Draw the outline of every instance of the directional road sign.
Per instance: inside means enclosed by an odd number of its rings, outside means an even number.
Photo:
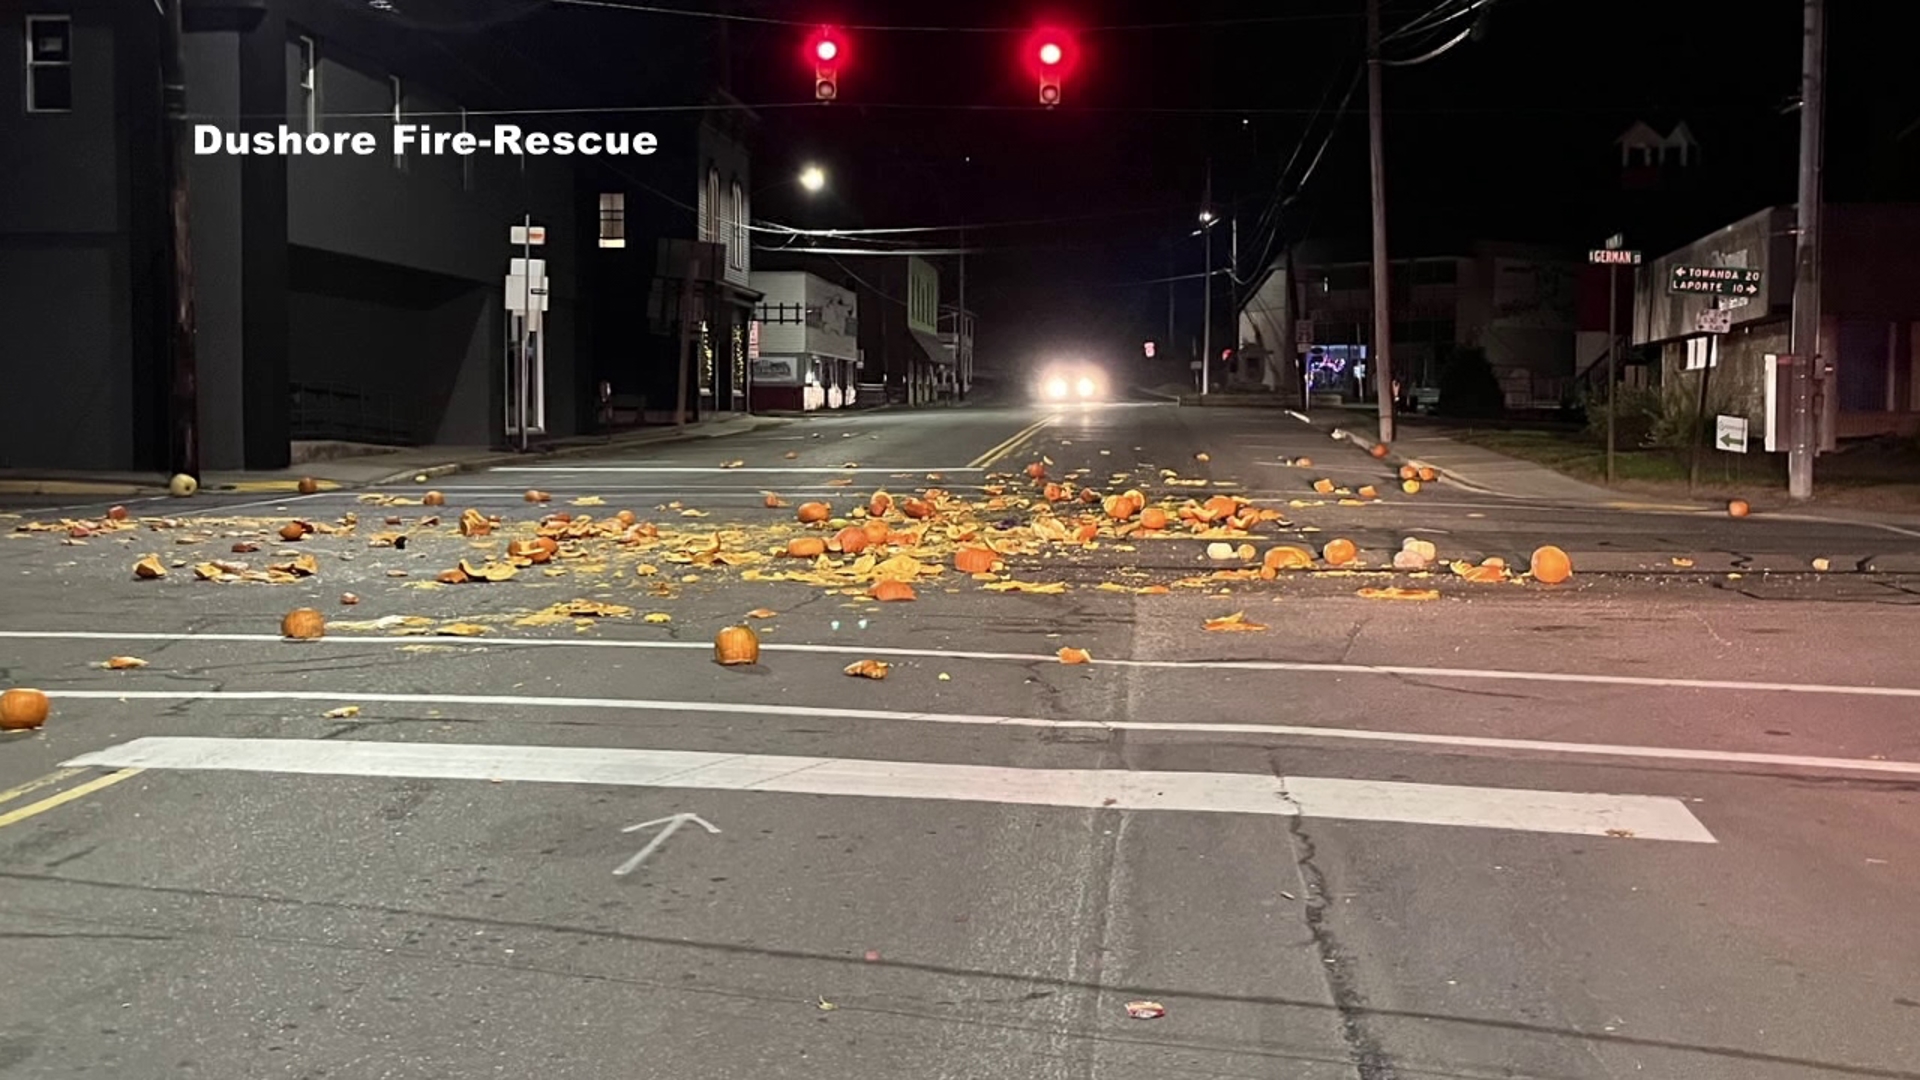
[[[1613,248],[1591,249],[1588,254],[1589,264],[1624,265],[1639,265],[1643,259],[1641,251]]]
[[[1732,296],[1755,296],[1761,291],[1762,270],[1731,267],[1712,267],[1680,265],[1672,268],[1669,283],[1669,293],[1689,293]]]
[[[1744,454],[1748,452],[1748,422],[1745,417],[1722,415],[1717,415],[1716,421],[1715,445],[1717,449]]]

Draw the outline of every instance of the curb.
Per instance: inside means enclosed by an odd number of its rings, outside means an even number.
[[[603,442],[538,449],[527,453],[504,452],[467,460],[404,470],[358,484],[341,484],[342,488],[390,486],[414,481],[416,477],[434,478],[493,467],[497,465],[532,460],[553,460],[587,456],[611,450],[727,437],[790,424],[792,420],[785,418],[767,418],[734,430],[712,433],[670,431],[656,434],[651,433],[627,438],[611,438]]]
[[[1423,460],[1398,453],[1389,443],[1389,451],[1383,460],[1395,465],[1405,465],[1417,468],[1431,468],[1437,473],[1441,482],[1474,494],[1502,498],[1518,497],[1475,482],[1454,470],[1442,467]],[[1371,457],[1371,450],[1377,441],[1340,427],[1334,427],[1328,432],[1334,439],[1348,441]],[[1302,414],[1289,408],[1289,415],[1312,427],[1323,427]]]
[[[99,481],[64,481],[0,480],[0,495],[43,497],[115,496],[126,497],[168,493],[165,485],[144,485]]]

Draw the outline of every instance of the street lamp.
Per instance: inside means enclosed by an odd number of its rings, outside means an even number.
[[[818,166],[810,165],[803,169],[798,178],[799,183],[807,192],[816,193],[822,190],[826,183],[826,175],[823,169]]]

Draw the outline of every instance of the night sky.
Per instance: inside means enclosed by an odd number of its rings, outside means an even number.
[[[814,229],[971,223],[968,302],[981,314],[980,362],[998,367],[1057,344],[1137,356],[1140,340],[1165,337],[1167,286],[1140,282],[1201,270],[1200,240],[1192,236],[1211,158],[1216,205],[1241,217],[1242,275],[1253,275],[1277,236],[1256,227],[1281,183],[1293,196],[1278,217],[1278,239],[1368,237],[1365,83],[1335,112],[1363,57],[1362,0],[1078,0],[1050,5],[987,0],[958,4],[833,0],[748,0],[662,3],[744,17],[734,21],[568,6],[536,8],[516,32],[526,49],[566,58],[590,104],[671,103],[697,93],[682,81],[690,59],[725,58],[731,92],[760,113],[755,185],[771,184],[816,161],[832,175],[830,190],[809,198],[789,184],[758,196],[756,216]],[[1617,136],[1639,118],[1663,131],[1684,118],[1702,143],[1709,227],[1794,196],[1800,44],[1799,0],[1492,0],[1474,38],[1425,65],[1387,69],[1385,87],[1390,233],[1397,249],[1478,237],[1589,247],[1611,231],[1647,228],[1619,198]],[[1920,101],[1900,47],[1909,35],[1893,1],[1830,5],[1828,191],[1832,201],[1920,198],[1920,129]],[[1029,29],[1043,22],[1078,28],[1079,61],[1059,109],[1043,110],[1020,54]],[[779,21],[877,27],[851,31],[839,103],[815,106],[802,54],[808,28]],[[1383,0],[1383,24],[1389,34],[1430,12],[1461,7],[1467,0]],[[1472,16],[1388,46],[1389,58],[1418,57],[1469,24]],[[1180,285],[1181,337],[1197,336],[1198,281]],[[958,241],[955,233],[912,237],[931,246]],[[1227,233],[1218,230],[1216,256],[1225,265]]]

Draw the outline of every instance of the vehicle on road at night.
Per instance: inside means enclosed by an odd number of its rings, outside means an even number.
[[[1083,361],[1057,361],[1041,365],[1035,385],[1036,392],[1041,400],[1052,403],[1104,401],[1110,399],[1111,387],[1107,373],[1098,365]]]

